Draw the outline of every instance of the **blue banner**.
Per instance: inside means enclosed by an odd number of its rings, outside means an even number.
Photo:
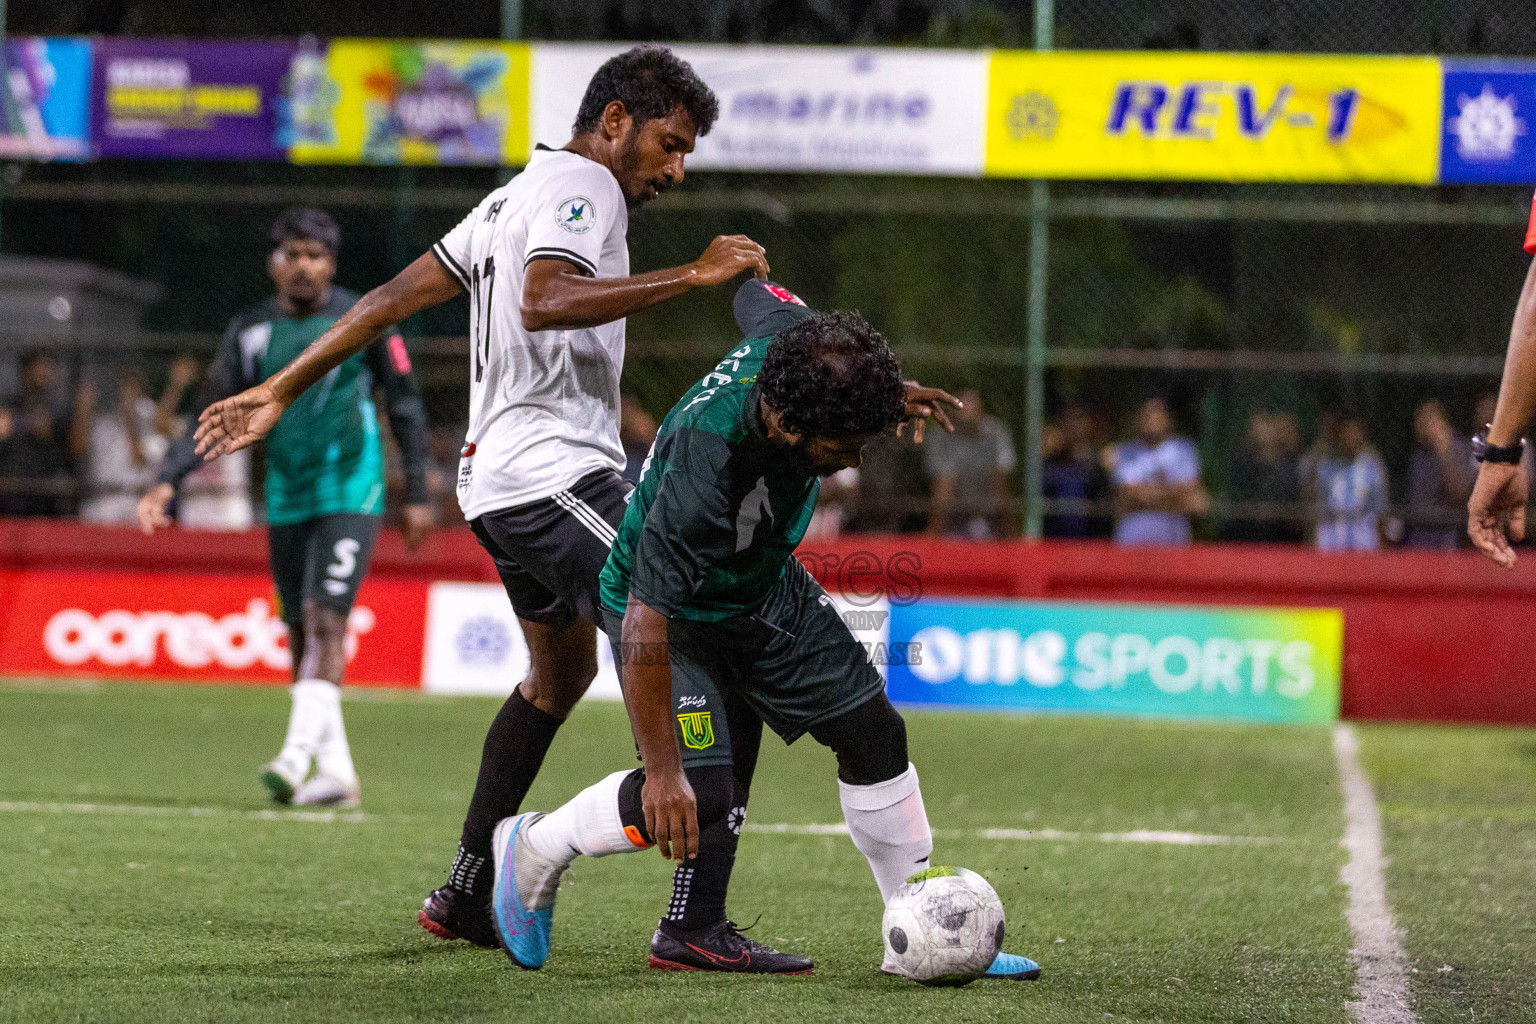
[[[1536,63],[1509,61],[1448,61],[1443,61],[1443,119],[1441,149],[1440,182],[1447,184],[1536,184]]]
[[[969,602],[927,599],[891,609],[889,645],[905,655],[890,664],[888,694],[897,703],[985,708],[1288,722],[1322,722],[1336,719],[1339,711],[1343,618],[1339,610],[995,601]]]
[[[0,99],[4,105],[5,128],[0,134],[0,158],[81,161],[91,157],[89,137],[89,99],[92,63],[92,46],[88,39],[17,37],[6,40],[4,48],[4,88],[0,88]]]

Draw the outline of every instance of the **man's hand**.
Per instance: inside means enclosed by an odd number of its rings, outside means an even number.
[[[424,504],[405,504],[402,509],[402,530],[408,551],[415,551],[425,540],[435,525],[432,505]]]
[[[699,833],[696,798],[685,773],[681,769],[652,773],[648,768],[641,792],[642,806],[647,830],[663,858],[673,860],[680,864],[697,857],[699,849]]]
[[[914,381],[906,381],[906,404],[903,421],[897,425],[897,437],[901,436],[906,427],[910,424],[913,429],[913,441],[918,444],[922,443],[927,420],[932,417],[944,430],[952,432],[954,428],[945,409],[945,405],[955,409],[963,408],[963,403],[942,389],[925,387]]]
[[[137,507],[138,520],[142,531],[148,536],[158,528],[169,528],[173,523],[165,512],[175,493],[174,487],[170,484],[162,483],[155,486],[142,497]]]
[[[1512,568],[1517,560],[1510,542],[1524,540],[1528,482],[1523,465],[1485,462],[1481,464],[1468,505],[1468,533],[1476,548],[1503,568]]]
[[[692,284],[701,288],[728,282],[743,270],[751,270],[757,279],[766,280],[769,274],[769,267],[764,249],[744,235],[716,236],[702,255],[689,266],[689,276]]]
[[[197,453],[208,462],[247,447],[266,436],[274,427],[286,409],[269,381],[209,406],[201,412],[195,435]]]

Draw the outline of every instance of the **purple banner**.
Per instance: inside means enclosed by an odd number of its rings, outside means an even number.
[[[245,41],[151,40],[109,38],[98,41],[92,79],[92,125],[95,147],[101,157],[286,160],[287,147],[280,144],[285,110],[283,86],[298,45],[288,41]]]

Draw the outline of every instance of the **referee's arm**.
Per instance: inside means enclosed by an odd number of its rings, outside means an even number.
[[[1517,557],[1509,542],[1524,539],[1528,482],[1523,464],[1482,462],[1469,503],[1468,533],[1477,548],[1505,569],[1514,566]],[[1493,422],[1486,437],[1490,444],[1504,446],[1517,444],[1536,407],[1536,259],[1529,269],[1517,305]]]

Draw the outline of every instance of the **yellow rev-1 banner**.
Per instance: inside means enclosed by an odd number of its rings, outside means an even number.
[[[1080,52],[1041,53],[999,51],[992,56],[987,117],[985,175],[1006,177],[1432,183],[1437,173],[1442,101],[1440,65],[1435,58],[1239,54]]]

